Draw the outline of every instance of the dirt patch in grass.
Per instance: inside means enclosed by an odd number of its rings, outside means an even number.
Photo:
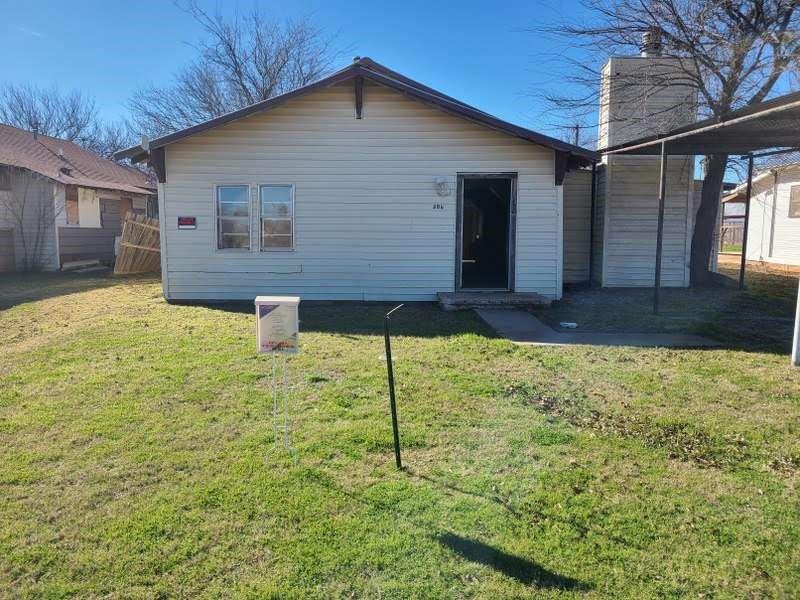
[[[690,461],[702,467],[735,468],[749,464],[760,458],[746,438],[735,434],[713,434],[691,422],[671,419],[659,419],[645,415],[606,413],[593,408],[586,397],[580,393],[556,394],[526,383],[521,383],[506,387],[507,397],[523,402],[546,414],[563,419],[577,427],[590,429],[601,434],[635,439],[646,447],[665,451],[670,459]],[[782,465],[781,471],[788,471],[794,463],[785,459],[774,459],[770,464]]]

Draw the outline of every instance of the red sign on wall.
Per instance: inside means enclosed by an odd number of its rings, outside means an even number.
[[[178,229],[196,229],[196,217],[192,216],[178,216]]]

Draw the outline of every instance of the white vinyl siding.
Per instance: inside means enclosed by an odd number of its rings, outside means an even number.
[[[578,170],[567,173],[563,184],[564,221],[564,282],[569,283],[587,282],[589,278],[591,207],[591,170]]]
[[[611,156],[606,167],[603,286],[612,287],[648,287],[654,285],[660,167],[659,157],[645,156]],[[690,251],[693,200],[693,162],[691,157],[669,156],[667,169],[662,264],[662,286],[686,286]]]
[[[680,59],[668,57],[611,57],[601,70],[601,85],[598,112],[599,121],[598,138],[598,147],[602,148],[619,145],[638,138],[663,133],[694,121],[696,117],[696,91],[687,81],[686,70],[694,68],[688,64],[681,66]]]
[[[602,182],[598,191],[594,276],[604,287],[647,287],[654,286],[660,164],[659,156],[607,156],[603,158]],[[678,59],[665,57],[612,57],[602,68],[599,115],[599,148],[618,145],[644,136],[662,133],[694,121],[696,116],[696,91],[687,85]],[[694,221],[693,175],[693,157],[669,156],[667,172],[661,284],[665,286],[688,286],[692,228]]]
[[[794,266],[800,265],[800,218],[790,217],[791,194],[792,187],[800,186],[800,167],[789,167],[779,170],[777,178],[771,173],[753,184],[748,231],[747,260],[761,261]]]
[[[166,148],[167,181],[163,186],[162,227],[165,262],[165,291],[174,299],[248,299],[260,294],[296,294],[305,299],[433,300],[438,291],[453,291],[455,276],[456,179],[459,172],[481,173],[515,172],[518,176],[515,290],[560,297],[558,281],[561,258],[559,248],[561,206],[554,181],[554,151],[451,115],[386,88],[366,83],[364,119],[353,119],[353,83],[309,94],[279,107],[187,138]],[[214,252],[214,211],[208,195],[213,186],[248,182],[254,190],[261,184],[289,182],[295,186],[293,252],[259,252],[260,239],[250,252]],[[177,230],[174,225],[178,216],[197,216],[197,230]],[[452,193],[444,198],[436,195],[435,178],[445,177]],[[260,235],[260,210],[252,210],[251,229]]]

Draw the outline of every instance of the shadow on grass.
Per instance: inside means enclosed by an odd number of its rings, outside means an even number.
[[[421,531],[425,535],[469,561],[485,565],[525,585],[546,589],[556,589],[580,591],[587,591],[593,589],[593,585],[549,570],[527,559],[507,553],[484,543],[449,532],[434,534],[436,527],[420,517],[417,511],[409,514],[398,510],[393,506],[375,502],[340,485],[331,477],[320,477],[318,473],[315,478],[319,483],[366,507],[371,511],[385,513],[395,520],[400,519],[408,525]],[[478,498],[495,500],[454,487],[451,490]],[[422,479],[435,484],[442,485],[442,483],[428,477],[416,474]],[[519,518],[511,509],[512,516]]]
[[[722,343],[724,348],[746,352],[788,354],[791,344],[797,288],[797,278],[771,274],[753,273],[748,275],[744,292],[725,286],[715,286],[684,289],[668,288],[662,290],[661,312],[658,316],[652,313],[652,290],[643,288],[587,289],[576,289],[568,291],[561,300],[547,308],[537,308],[532,312],[558,330],[560,322],[569,321],[578,323],[578,331],[613,333],[670,333],[702,335]]]
[[[520,514],[513,506],[498,495],[486,495],[461,487],[455,485],[445,481],[431,477],[422,473],[415,472],[412,468],[405,467],[405,471],[412,476],[434,485],[445,489],[447,493],[454,494],[456,493],[495,503],[503,508],[516,518],[521,518]]]
[[[110,270],[87,273],[66,273],[62,272],[44,273],[17,273],[0,275],[0,309],[7,309],[17,305],[51,298],[129,283],[131,278],[123,277],[115,277]],[[153,282],[158,282],[158,275],[152,275]],[[147,278],[151,276],[136,276]]]
[[[383,335],[384,315],[401,302],[315,301],[303,301],[300,305],[300,332],[311,332],[337,334],[345,337],[363,335]],[[444,311],[434,302],[405,302],[403,308],[391,317],[392,336],[425,337],[445,337],[472,333],[487,337],[497,336],[473,311]],[[246,314],[255,314],[252,300],[216,303],[175,303],[201,306],[213,310]]]
[[[507,553],[487,544],[451,533],[445,533],[437,536],[437,541],[444,546],[469,561],[487,566],[523,584],[540,588],[585,591],[592,589],[591,585],[576,579],[556,573],[537,564],[527,559]]]

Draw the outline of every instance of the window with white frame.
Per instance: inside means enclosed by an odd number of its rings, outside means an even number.
[[[292,185],[260,185],[259,189],[261,220],[261,250],[289,250],[294,248],[294,190]]]
[[[790,197],[788,217],[791,218],[800,218],[800,186],[796,185],[790,187]]]
[[[248,185],[225,185],[216,187],[217,239],[217,249],[250,249],[250,201]]]

